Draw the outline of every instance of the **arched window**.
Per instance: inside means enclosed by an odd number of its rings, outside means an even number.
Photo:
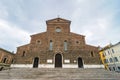
[[[120,67],[117,68],[120,70]]]
[[[110,60],[108,61],[113,62],[113,59],[111,58],[108,59]]]
[[[26,54],[24,50],[22,56],[22,57],[26,56]]]
[[[65,40],[64,43],[64,50],[67,51],[67,40]]]
[[[13,64],[14,63],[14,59],[12,59],[11,63]]]
[[[50,41],[49,50],[52,50],[53,48],[53,43],[51,39]]]
[[[112,49],[112,53],[114,53],[114,49]]]
[[[6,63],[7,59],[8,58],[4,58],[3,61],[3,63]]]
[[[95,52],[91,51],[91,57],[94,57],[94,53]]]

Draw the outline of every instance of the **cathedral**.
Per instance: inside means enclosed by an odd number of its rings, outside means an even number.
[[[101,66],[98,51],[98,47],[97,47],[90,45],[86,44],[85,40],[85,36],[83,35],[78,34],[71,32],[70,31],[70,27],[71,21],[61,18],[54,18],[56,19],[47,20],[46,22],[47,28],[46,32],[39,33],[31,35],[31,39],[29,44],[27,44],[17,47],[17,51],[15,57],[14,64],[11,65],[11,67],[16,67],[41,68],[100,68]]]

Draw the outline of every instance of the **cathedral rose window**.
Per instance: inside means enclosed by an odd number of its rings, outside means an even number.
[[[58,26],[55,31],[57,32],[61,32],[61,30]]]

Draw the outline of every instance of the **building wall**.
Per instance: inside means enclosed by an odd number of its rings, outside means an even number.
[[[106,58],[108,64],[109,70],[114,71],[120,71],[120,43],[116,43],[118,44],[112,45],[108,48],[104,50],[104,54]]]
[[[85,44],[85,36],[81,35],[71,32],[70,31],[70,21],[63,19],[59,18],[55,18],[57,19],[54,19],[46,21],[47,25],[47,31],[45,32],[32,35],[31,36],[31,40],[29,44],[21,46],[17,48],[17,53],[15,57],[15,64],[33,64],[35,56],[36,58],[37,56],[40,60],[39,59],[39,64],[43,65],[44,64],[48,65],[49,64],[54,65],[55,63],[55,55],[59,53],[60,54],[62,55],[62,64],[67,65],[63,67],[65,67],[70,64],[72,65],[74,64],[78,66],[78,58],[81,57],[84,64],[93,65],[99,65],[100,63],[100,61],[98,51],[98,47],[93,46]],[[50,44],[52,41],[52,50],[50,50]],[[66,51],[65,48],[65,42],[67,44]],[[58,29],[58,33],[57,31]]]
[[[104,66],[105,69],[109,70],[108,67],[108,63],[106,62],[106,58],[104,54],[104,50],[100,50],[99,53],[101,61],[101,62]]]
[[[14,54],[4,49],[0,48],[0,63],[9,64],[11,64],[13,62],[14,58]]]

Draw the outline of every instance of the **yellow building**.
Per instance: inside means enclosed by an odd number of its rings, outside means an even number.
[[[115,71],[120,72],[120,42],[116,43],[118,44],[113,44],[115,45],[110,44],[106,46],[102,49],[99,51],[99,53],[101,61],[103,64],[105,68],[106,69],[111,71]]]
[[[106,59],[106,57],[104,55],[104,49],[103,49],[99,51],[99,55],[100,55],[101,62],[104,66],[104,68],[108,70],[108,65]]]

